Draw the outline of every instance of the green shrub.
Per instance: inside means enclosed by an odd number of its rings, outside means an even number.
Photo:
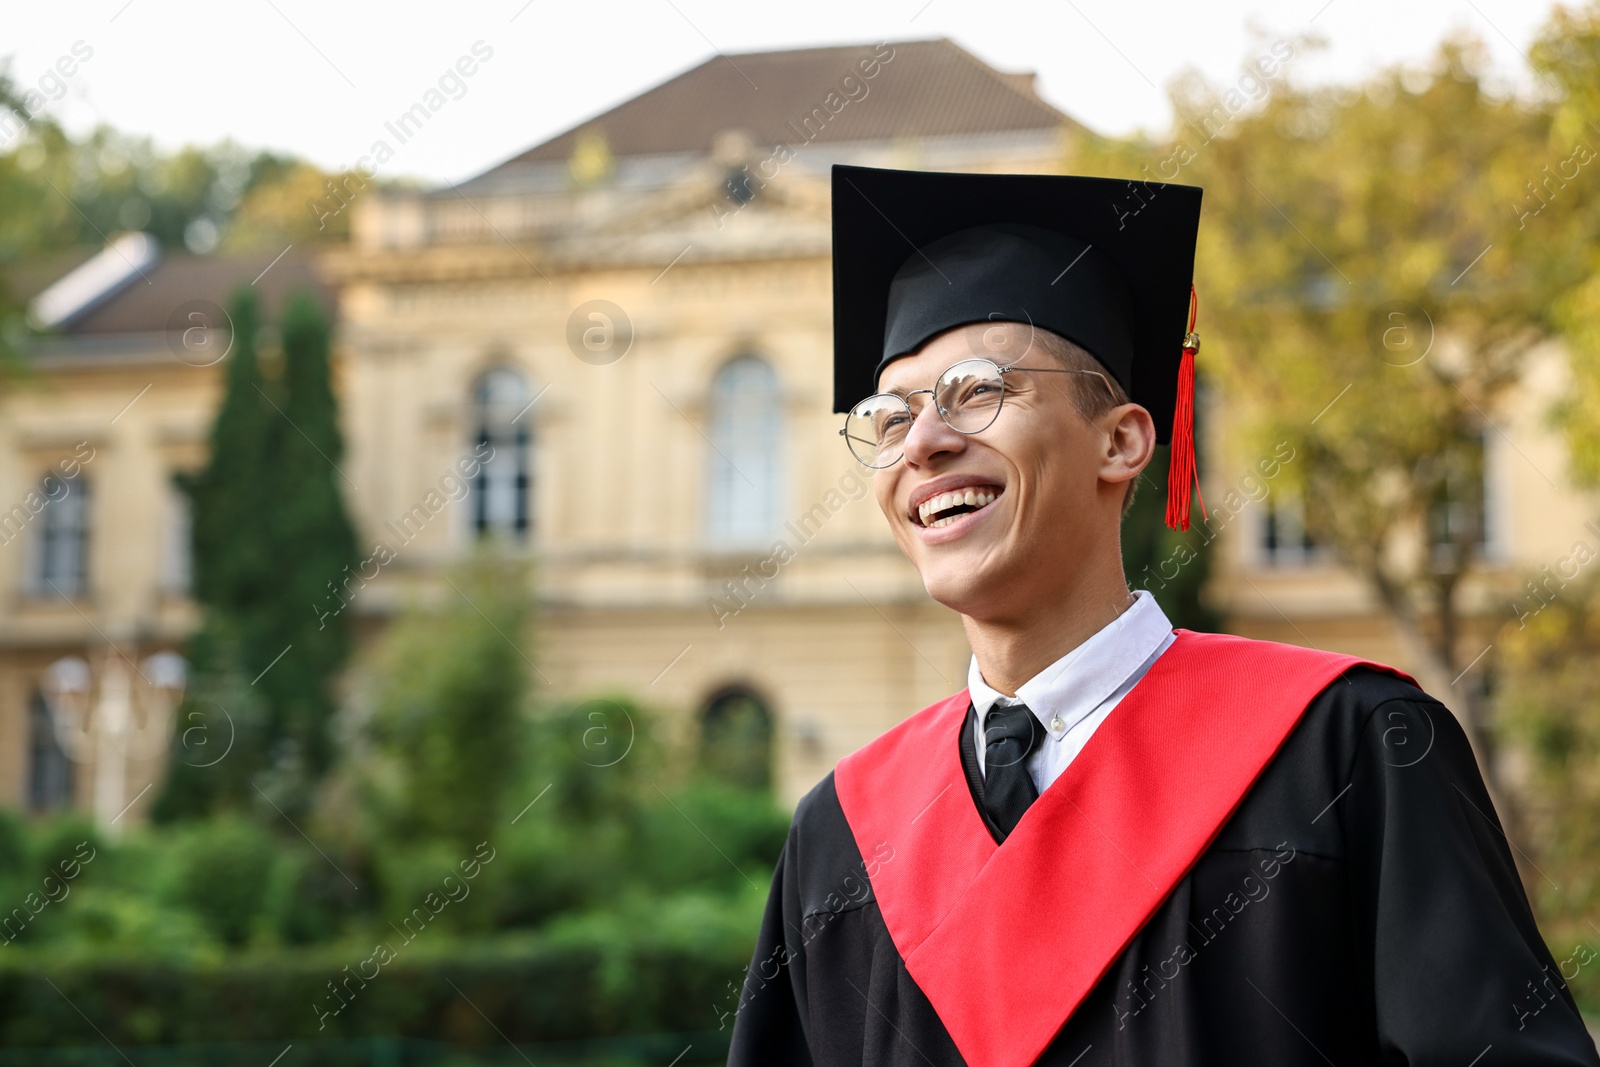
[[[262,904],[264,929],[285,944],[300,945],[326,942],[336,938],[360,915],[370,902],[372,894],[361,892],[360,885],[347,880],[362,876],[364,872],[353,856],[343,854],[334,862],[308,845],[282,844]]]
[[[530,935],[464,943],[420,939],[364,983],[353,979],[339,1000],[329,986],[369,957],[371,945],[340,946],[182,962],[112,955],[78,963],[23,957],[0,958],[0,1046],[97,1045],[102,1039],[120,1045],[279,1040],[299,1043],[371,1035],[424,1038],[484,1049],[503,1048],[505,1042],[559,1041],[619,1034],[718,1029],[715,1005],[725,999],[728,980],[743,973],[754,936],[726,941],[716,927],[714,902],[702,902],[681,908],[689,926],[707,934],[638,940],[639,930],[600,922],[556,940]],[[135,1049],[125,1049],[135,1062],[145,1062]]]
[[[736,787],[714,780],[700,780],[668,797],[662,796],[643,813],[635,862],[631,866],[635,883],[661,892],[688,886],[709,887],[742,884],[745,877],[756,879],[761,868],[770,871],[784,845],[790,818],[763,792]]]
[[[85,880],[75,884],[70,898],[53,914],[42,914],[36,922],[50,960],[88,960],[107,954],[141,954],[153,959],[182,960],[216,956],[221,950],[214,931],[194,911],[162,901],[155,894],[137,894]]]
[[[263,924],[268,889],[278,865],[286,859],[277,840],[261,826],[241,817],[226,815],[178,830],[172,874],[174,880],[166,889],[169,901],[194,913],[205,928],[220,941],[230,945],[244,945]]]

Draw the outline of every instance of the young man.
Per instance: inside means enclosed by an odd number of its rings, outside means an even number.
[[[1190,287],[1200,190],[1080,178],[916,173],[834,168],[835,398],[850,451],[875,470],[875,495],[897,540],[934,598],[961,614],[973,652],[967,689],[914,715],[845,760],[800,802],[777,871],[733,1031],[730,1065],[1093,1065],[1600,1064],[1558,966],[1542,942],[1469,746],[1450,712],[1393,669],[1319,651],[1174,630],[1147,592],[1129,593],[1121,567],[1118,529],[1130,489],[1170,426],[1176,468],[1168,521],[1187,527],[1194,336]]]

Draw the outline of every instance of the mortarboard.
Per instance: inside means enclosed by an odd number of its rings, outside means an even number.
[[[874,392],[883,366],[950,328],[983,321],[1022,321],[1060,335],[1089,351],[1154,419],[1160,443],[1172,443],[1166,523],[1187,530],[1190,488],[1197,487],[1192,438],[1194,329],[1193,266],[1201,199],[1199,187],[1076,176],[948,173],[891,170],[838,165],[832,168],[834,319],[834,411],[844,411]]]

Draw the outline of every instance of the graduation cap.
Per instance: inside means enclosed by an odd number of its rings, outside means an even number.
[[[1198,485],[1193,446],[1193,357],[1198,348],[1192,275],[1201,199],[1199,187],[1072,176],[919,172],[835,165],[832,170],[834,303],[834,411],[843,412],[876,391],[884,366],[950,328],[986,321],[1019,321],[1063,336],[1091,353],[1155,422],[1159,442],[1172,444],[1166,524],[1188,530],[1189,495]]]

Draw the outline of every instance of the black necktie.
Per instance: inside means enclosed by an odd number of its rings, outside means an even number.
[[[983,730],[985,749],[983,805],[990,818],[1004,835],[1009,835],[1028,807],[1039,796],[1025,765],[1027,758],[1043,740],[1044,729],[1027,705],[995,705],[988,715]]]

